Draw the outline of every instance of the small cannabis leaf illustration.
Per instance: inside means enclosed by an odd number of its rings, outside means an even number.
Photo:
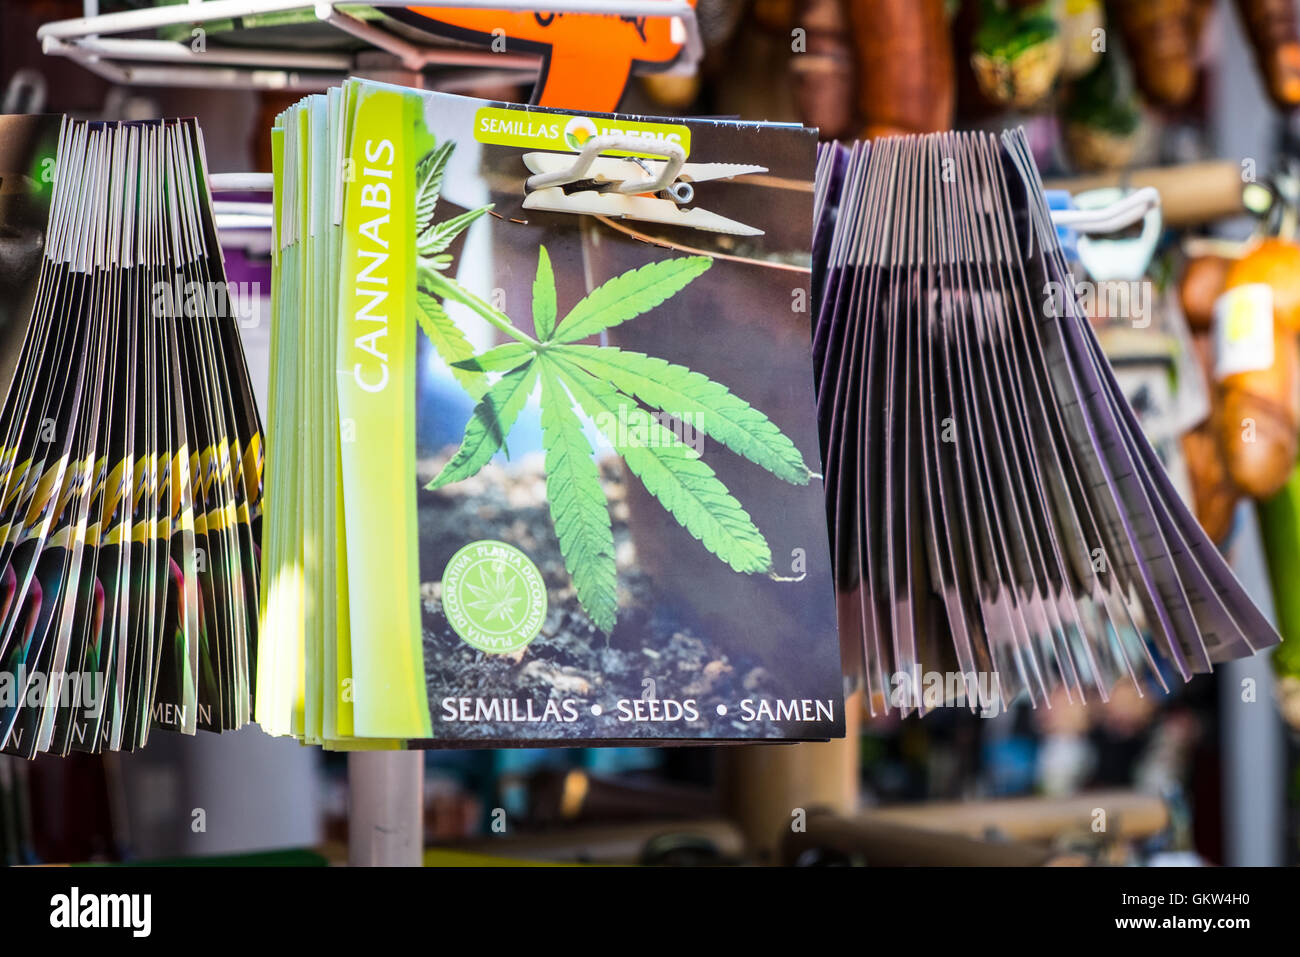
[[[515,611],[525,598],[517,592],[517,578],[507,578],[505,563],[498,561],[489,562],[493,567],[495,573],[490,579],[483,564],[479,566],[479,585],[466,581],[466,587],[475,598],[465,603],[470,607],[482,612],[482,619],[486,624],[498,619],[510,627],[516,626]]]
[[[426,488],[433,490],[475,475],[504,445],[521,410],[540,382],[542,437],[549,509],[562,555],[581,605],[594,625],[609,634],[617,617],[616,563],[610,513],[582,420],[589,419],[617,451],[628,468],[683,528],[737,572],[754,574],[771,572],[771,549],[749,515],[695,450],[663,424],[661,415],[690,420],[696,429],[786,482],[805,486],[812,475],[792,441],[766,416],[722,385],[681,365],[618,347],[581,345],[580,341],[650,311],[682,290],[713,265],[710,257],[690,256],[652,263],[610,279],[583,298],[560,320],[550,256],[542,246],[531,296],[535,339],[514,324],[509,317],[471,293],[432,262],[421,266],[421,291],[437,306],[440,300],[462,303],[514,340],[477,355],[461,355],[460,341],[435,323],[421,325],[456,373],[473,378],[471,393],[477,400],[458,450]]]

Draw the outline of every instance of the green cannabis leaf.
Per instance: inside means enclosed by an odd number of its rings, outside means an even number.
[[[562,343],[575,342],[608,329],[652,309],[674,295],[711,266],[711,257],[692,256],[652,263],[610,279],[581,300],[560,324],[555,339]]]
[[[451,363],[454,368],[480,373],[502,371],[513,369],[533,355],[533,350],[528,344],[515,342],[499,346],[479,355]]]
[[[627,396],[570,361],[547,356],[547,361],[556,364],[581,407],[621,455],[630,470],[691,535],[739,573],[760,573],[770,570],[771,556],[767,543],[746,512],[697,453],[640,408],[627,409]],[[645,429],[649,440],[644,443],[626,441],[640,429]],[[628,425],[624,431],[617,426],[621,410]]]
[[[455,145],[452,141],[445,141],[427,154],[416,164],[415,175],[416,188],[415,207],[417,275],[416,317],[420,327],[443,359],[451,365],[453,375],[474,399],[481,399],[488,385],[481,377],[456,366],[457,361],[473,357],[474,350],[462,332],[450,318],[438,297],[443,272],[449,268],[453,258],[445,252],[458,236],[472,223],[493,207],[487,205],[458,215],[440,223],[434,221],[444,174]]]
[[[421,289],[416,291],[416,317],[420,327],[441,356],[451,365],[453,374],[470,395],[476,399],[481,397],[487,386],[486,381],[460,367],[459,360],[471,359],[474,354],[473,346],[447,314],[441,302]]]
[[[541,420],[545,458],[547,498],[565,566],[570,572],[580,603],[596,626],[607,634],[613,630],[617,608],[616,569],[612,525],[597,467],[580,420],[574,413],[572,399],[565,391],[560,374],[549,361],[536,363],[542,367]]]
[[[417,278],[420,327],[476,402],[458,450],[426,488],[433,490],[473,476],[505,445],[523,406],[540,385],[541,426],[549,509],[562,556],[581,606],[596,628],[611,633],[617,617],[617,575],[611,518],[583,419],[591,421],[642,483],[678,523],[715,556],[741,574],[771,573],[771,549],[749,514],[692,447],[664,422],[679,419],[791,485],[806,485],[812,475],[795,445],[767,416],[722,385],[683,366],[617,347],[578,344],[583,340],[651,311],[678,293],[713,265],[709,256],[688,256],[652,263],[614,277],[592,291],[559,319],[554,275],[547,249],[540,247],[532,294],[532,336],[508,316],[459,284],[449,272],[445,249],[487,206],[435,225],[432,218],[450,146],[445,144],[425,158],[417,169]],[[476,355],[445,309],[446,302],[459,302],[513,340]],[[505,602],[485,584],[484,602]]]
[[[543,341],[550,339],[554,333],[557,311],[555,284],[548,254],[544,247],[539,247],[539,261],[532,291],[533,298],[532,303],[535,333]]]
[[[417,254],[427,261],[431,260],[439,264],[438,268],[446,268],[450,263],[450,257],[441,255],[461,232],[490,209],[489,205],[468,211],[441,223],[431,224],[417,239]]]
[[[693,415],[697,430],[715,439],[738,454],[792,484],[806,485],[811,477],[800,452],[768,417],[733,394],[724,386],[683,366],[637,352],[625,351],[615,347],[561,346],[552,351],[573,361],[587,371],[606,380],[623,392],[636,397],[654,408]]]
[[[491,204],[467,211],[442,222],[435,222],[434,217],[447,164],[454,149],[454,142],[447,141],[430,152],[417,163],[415,173],[416,186],[415,209],[416,237],[416,253],[422,270],[442,271],[450,267],[451,259],[445,252],[459,235],[471,224],[492,208]]]
[[[416,189],[415,218],[417,229],[417,238],[430,228],[435,213],[445,169],[455,145],[452,141],[446,141],[423,157],[416,165],[415,173]]]
[[[460,447],[457,452],[427,488],[433,490],[476,474],[504,444],[508,434],[534,387],[539,370],[534,362],[528,362],[504,376],[486,392],[473,411]]]

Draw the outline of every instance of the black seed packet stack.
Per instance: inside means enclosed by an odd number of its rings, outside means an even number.
[[[0,738],[6,753],[130,750],[145,744],[153,727],[181,731],[236,729],[249,721],[256,642],[256,594],[261,498],[261,431],[216,239],[201,134],[193,120],[102,123],[47,117],[0,117],[0,216],[6,297],[0,339],[4,400],[0,423]]]
[[[814,299],[819,305],[813,332],[818,404],[842,636],[856,661],[873,713],[921,711],[952,704],[995,709],[1022,695],[1037,706],[1062,695],[1069,700],[1105,699],[1118,680],[1133,680],[1141,688],[1165,688],[1279,641],[1185,506],[1139,427],[1079,306],[1023,133],[948,133],[820,148],[815,210]]]

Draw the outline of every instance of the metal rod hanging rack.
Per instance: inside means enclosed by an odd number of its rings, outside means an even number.
[[[536,74],[541,63],[537,55],[498,53],[470,48],[417,43],[356,15],[356,8],[403,8],[411,6],[517,12],[539,10],[536,0],[393,0],[206,0],[98,14],[98,0],[83,0],[84,17],[46,23],[36,31],[44,53],[71,58],[87,69],[115,83],[137,85],[175,85],[308,91],[336,85],[357,68],[354,52],[313,52],[281,47],[238,48],[207,46],[200,52],[184,42],[122,35],[281,13],[310,13],[315,20],[396,57],[404,68],[417,71],[432,65],[467,67]],[[694,6],[687,0],[547,0],[547,12],[670,19],[681,37],[682,53],[669,72],[692,73],[703,51]]]

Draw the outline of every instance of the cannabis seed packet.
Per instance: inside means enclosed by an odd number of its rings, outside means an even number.
[[[842,683],[811,374],[809,279],[816,135],[800,126],[572,114],[355,81],[289,109],[275,125],[277,238],[263,611],[257,719],[268,730],[339,748],[826,738],[843,735]]]
[[[21,756],[143,747],[154,728],[185,732],[237,729],[251,718],[261,477],[261,433],[216,237],[200,130],[192,119],[124,123],[0,116],[0,379],[5,391],[0,413],[0,750]]]

